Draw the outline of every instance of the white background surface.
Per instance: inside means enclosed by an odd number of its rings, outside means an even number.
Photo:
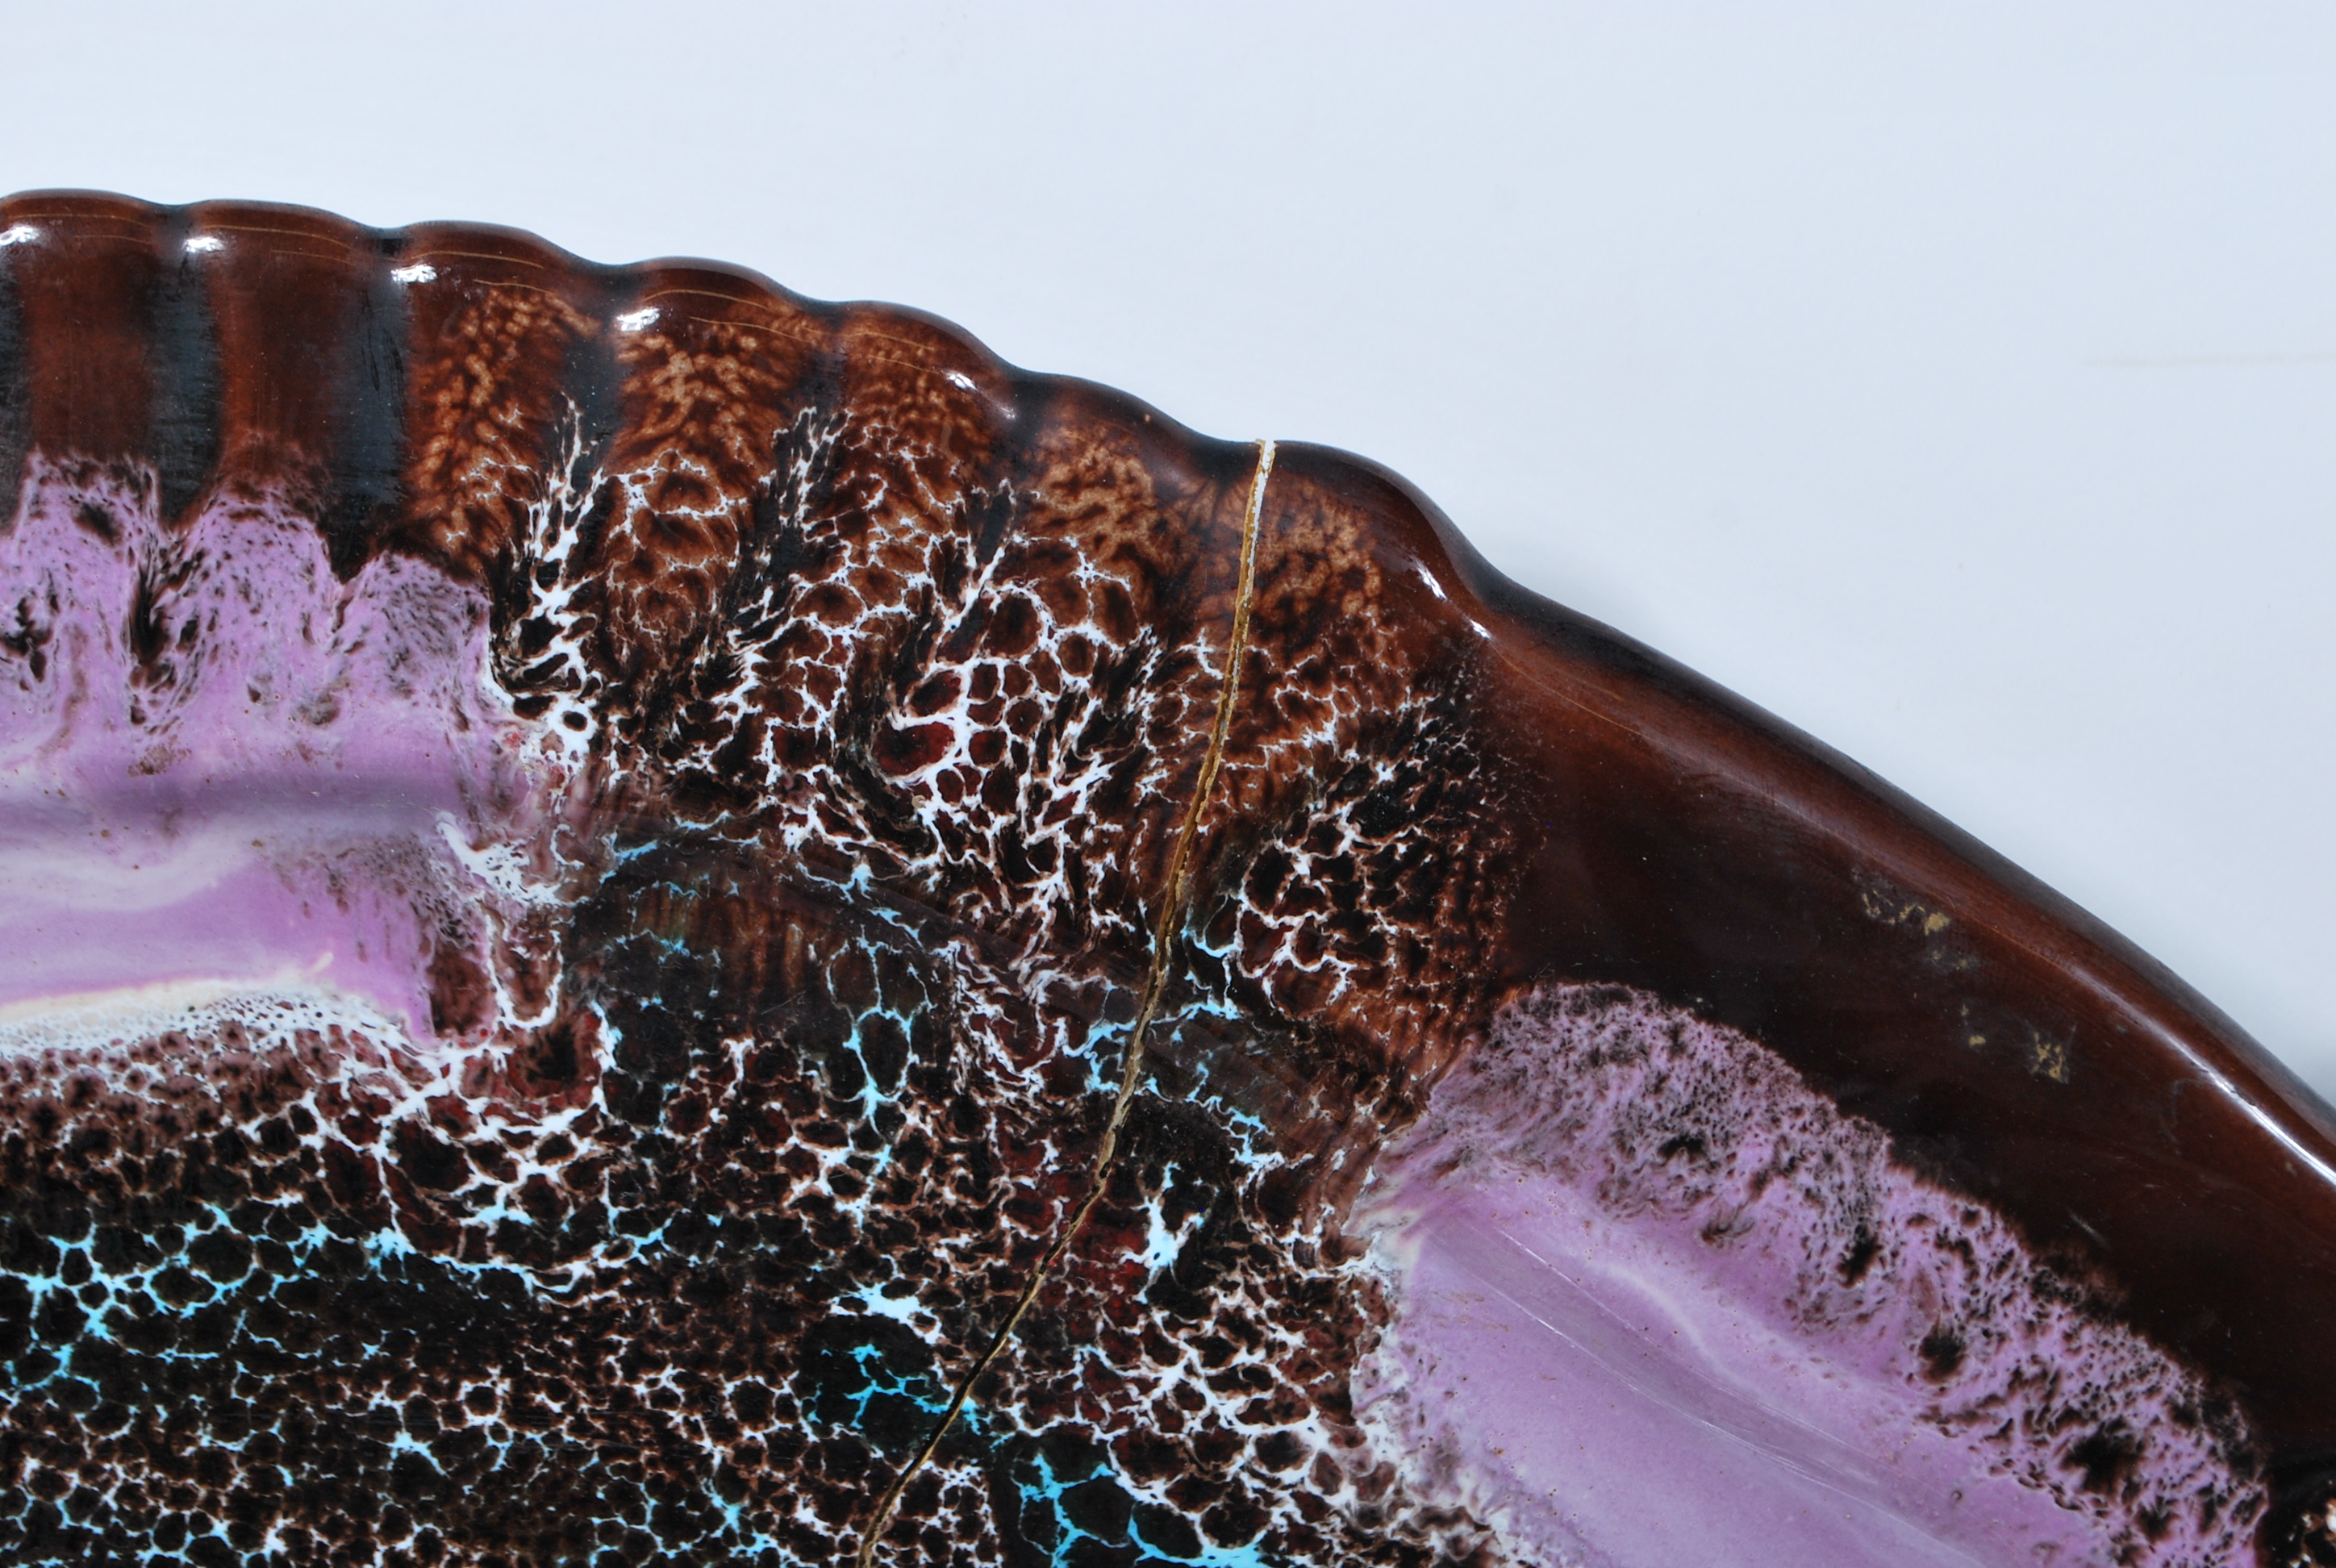
[[[224,195],[314,203],[375,225],[455,217],[516,224],[602,261],[699,253],[754,267],[813,296],[892,298],[953,317],[1012,361],[1118,385],[1212,434],[1322,440],[1406,472],[1510,574],[1698,667],[1877,770],[2135,937],[2323,1089],[2336,1083],[2336,5],[1548,5],[1513,10],[884,6],[822,14],[771,6],[38,6],[0,4],[0,189],[88,185],[172,202]]]

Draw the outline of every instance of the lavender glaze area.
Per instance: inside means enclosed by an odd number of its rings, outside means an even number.
[[[1555,987],[1506,1010],[1491,1038],[1436,1089],[1426,1115],[1385,1153],[1357,1217],[1387,1283],[1394,1319],[1355,1380],[1363,1421],[1417,1490],[1440,1495],[1492,1525],[1518,1561],[1621,1567],[1694,1562],[1780,1567],[2031,1563],[2211,1564],[2243,1561],[2263,1499],[2234,1413],[2155,1347],[2096,1310],[2085,1285],[2041,1264],[1999,1214],[1927,1182],[1895,1160],[1886,1135],[1833,1106],[1757,1041],[1623,988]]]
[[[0,696],[0,872],[12,891],[0,911],[0,1051],[115,1047],[228,1009],[347,1019],[405,1057],[474,1048],[550,1021],[559,1004],[557,947],[542,912],[556,900],[564,869],[554,845],[573,738],[517,717],[487,679],[485,599],[409,557],[377,557],[347,583],[336,579],[315,525],[268,495],[220,499],[180,531],[161,527],[147,487],[51,472],[35,476],[15,527],[0,539],[0,579],[10,587],[7,677]]]

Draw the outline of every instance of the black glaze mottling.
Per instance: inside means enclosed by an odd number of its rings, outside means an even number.
[[[14,517],[18,505],[29,442],[29,371],[23,339],[24,327],[13,256],[0,249],[0,515]]]
[[[158,482],[160,514],[169,519],[181,519],[208,487],[220,455],[220,369],[217,326],[200,266],[184,247],[190,231],[184,219],[159,227],[157,237],[166,258],[177,252],[177,265],[165,265],[156,283],[149,342],[154,371],[149,455]]]

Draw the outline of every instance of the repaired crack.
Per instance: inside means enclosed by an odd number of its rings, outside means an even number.
[[[968,1401],[977,1383],[1004,1351],[1028,1310],[1077,1237],[1105,1189],[1146,1057],[1146,1040],[1166,979],[1173,933],[1184,910],[1189,859],[1217,776],[1238,696],[1241,662],[1246,647],[1254,579],[1256,545],[1263,499],[1276,453],[1274,441],[1259,442],[1259,455],[1243,516],[1232,624],[1226,656],[1226,672],[1200,774],[1175,842],[1153,937],[1152,956],[1112,1113],[1099,1144],[1094,1178],[1065,1228],[1045,1253],[998,1332],[954,1391],[950,1402],[919,1450],[882,1495],[857,1554],[858,1568],[871,1568],[874,1554],[906,1492],[929,1462]]]

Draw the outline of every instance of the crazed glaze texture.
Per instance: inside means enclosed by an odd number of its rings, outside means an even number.
[[[299,210],[33,195],[0,207],[0,1556],[21,1563],[1473,1563],[2319,1561],[2336,1462],[2336,1374],[2304,1332],[2336,1277],[2327,1130],[2244,1039],[2084,918],[1759,715],[1491,578],[1407,492],[1335,453],[1204,442],[1112,393],[1012,372],[943,326],[881,307],[821,306],[699,263],[603,270],[496,229],[365,230]]]

